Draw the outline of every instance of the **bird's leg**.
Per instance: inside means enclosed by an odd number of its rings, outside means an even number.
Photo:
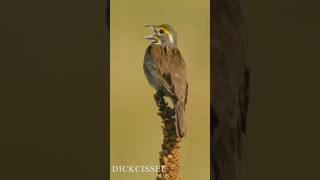
[[[167,105],[164,99],[164,93],[160,90],[159,90],[154,94],[154,98],[158,107],[161,108],[159,107],[163,107]]]
[[[159,109],[158,115],[164,120],[170,120],[174,118],[175,112],[173,108],[169,107],[167,102],[165,101],[164,97],[164,93],[160,90],[158,90],[154,96],[154,98],[156,102],[156,104]]]

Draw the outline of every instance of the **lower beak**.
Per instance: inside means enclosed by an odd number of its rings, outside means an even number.
[[[144,39],[153,40],[155,39],[155,36],[153,35],[147,35],[149,36],[145,36]]]

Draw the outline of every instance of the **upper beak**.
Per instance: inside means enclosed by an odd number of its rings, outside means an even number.
[[[160,34],[159,35],[159,30],[157,25],[145,25],[145,27],[152,29],[154,29],[152,30],[156,33],[155,34],[159,36]]]
[[[145,27],[150,28],[155,28],[157,26],[155,25],[145,25]]]

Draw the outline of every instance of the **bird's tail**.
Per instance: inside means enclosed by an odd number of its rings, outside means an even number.
[[[177,136],[181,138],[186,136],[186,128],[185,111],[185,103],[183,102],[178,102],[175,104],[176,120],[176,128]]]

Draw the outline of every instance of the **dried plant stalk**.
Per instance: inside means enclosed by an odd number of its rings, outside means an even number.
[[[153,96],[159,109],[158,115],[162,118],[162,125],[161,125],[163,132],[163,142],[161,148],[162,148],[159,154],[160,156],[159,160],[160,162],[160,166],[164,167],[164,172],[159,172],[156,180],[182,180],[179,174],[180,168],[180,153],[181,147],[180,143],[181,139],[177,136],[176,131],[175,116],[175,112],[173,108],[169,107],[167,102],[165,101],[163,93],[159,91]]]

